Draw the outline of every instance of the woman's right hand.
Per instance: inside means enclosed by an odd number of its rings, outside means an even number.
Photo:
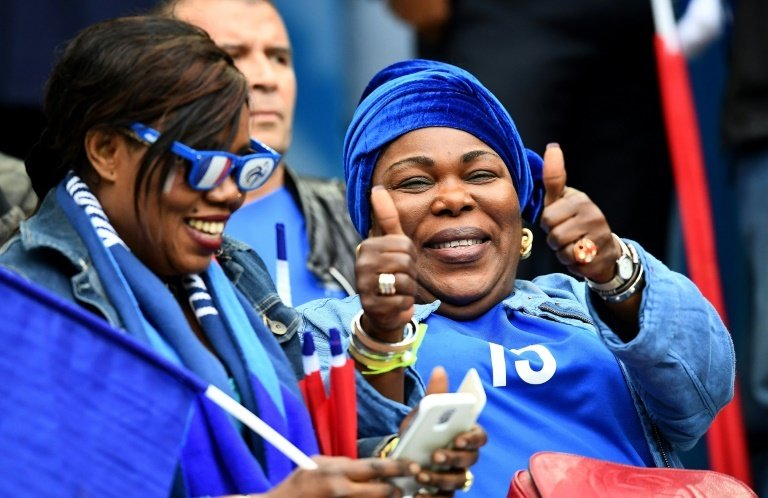
[[[373,215],[373,222],[370,236],[358,246],[356,265],[356,283],[364,313],[361,324],[368,335],[385,342],[397,342],[402,340],[404,327],[413,317],[417,284],[416,251],[412,241],[403,231],[397,209],[388,192],[382,186],[374,186],[371,193],[371,204]],[[395,295],[382,295],[379,290],[379,278],[382,273],[390,273],[395,275]]]
[[[416,476],[421,468],[415,463],[403,460],[375,458],[359,459],[355,460],[344,457],[325,457],[319,456],[312,459],[318,464],[318,468],[313,470],[296,469],[284,481],[263,496],[271,498],[334,498],[339,497],[381,498],[402,497],[402,491],[388,480],[393,477]]]

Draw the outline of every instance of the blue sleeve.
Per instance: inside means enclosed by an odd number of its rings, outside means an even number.
[[[425,389],[423,382],[414,369],[406,368],[406,404],[398,403],[382,395],[371,386],[362,374],[356,371],[356,379],[358,403],[358,437],[363,438],[387,436],[399,432],[399,424],[424,395]],[[349,325],[354,314],[361,309],[358,297],[354,296],[342,300],[334,299],[321,299],[301,305],[298,310],[302,315],[301,330],[312,332],[324,376],[327,375],[330,365],[330,350],[328,330],[336,327],[341,333],[344,348],[348,348],[350,332]]]
[[[635,243],[645,271],[646,283],[642,293],[639,321],[639,333],[632,341],[624,343],[599,316],[590,299],[586,299],[591,314],[605,343],[626,366],[633,384],[644,403],[653,421],[671,444],[683,450],[690,449],[707,430],[717,414],[733,397],[735,377],[735,355],[731,336],[714,308],[688,278],[671,270]]]

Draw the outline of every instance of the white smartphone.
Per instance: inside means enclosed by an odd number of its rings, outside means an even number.
[[[424,397],[419,404],[418,412],[402,436],[400,441],[389,456],[393,458],[403,458],[415,461],[424,467],[430,467],[432,453],[439,448],[449,447],[455,437],[460,433],[468,430],[474,425],[485,402],[485,394],[476,371],[472,368],[461,384],[466,392],[432,394]],[[412,496],[421,486],[412,478],[397,478],[392,481],[403,490],[404,496]]]
[[[473,394],[476,398],[475,411],[476,419],[484,407],[487,399],[487,397],[480,378],[479,374],[475,368],[470,368],[463,379],[456,392],[463,392]]]

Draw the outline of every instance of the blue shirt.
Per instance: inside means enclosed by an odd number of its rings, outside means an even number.
[[[446,368],[451,384],[450,391],[455,391],[467,370],[474,367],[479,373],[489,400],[478,421],[491,436],[481,451],[474,472],[484,478],[477,479],[467,496],[497,496],[500,490],[506,489],[516,470],[527,468],[529,455],[542,450],[569,452],[633,465],[652,466],[653,462],[637,412],[615,356],[604,346],[596,333],[586,330],[575,332],[572,326],[514,311],[500,303],[484,315],[472,321],[455,321],[433,313],[427,318],[428,330],[418,354],[416,369],[425,380],[436,365]]]
[[[283,222],[285,229],[287,259],[289,264],[292,304],[296,306],[314,299],[333,297],[339,298],[346,297],[346,293],[339,286],[326,284],[307,268],[306,263],[310,250],[306,232],[306,224],[302,212],[290,193],[284,186],[246,205],[233,214],[226,227],[226,233],[246,243],[254,248],[266,265],[272,279],[276,282],[277,249],[276,224]]]

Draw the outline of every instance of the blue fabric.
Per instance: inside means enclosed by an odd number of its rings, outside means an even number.
[[[0,292],[3,302],[0,324],[0,395],[0,496],[88,496],[111,497],[169,495],[195,398],[206,387],[127,335],[116,330],[97,317],[39,288],[0,268]]]
[[[469,368],[477,368],[489,400],[478,421],[491,436],[481,452],[479,461],[472,469],[479,477],[470,491],[460,495],[471,497],[497,496],[509,483],[517,469],[526,468],[530,455],[541,450],[568,452],[632,465],[653,466],[653,460],[633,400],[616,359],[602,343],[595,331],[575,329],[569,325],[509,310],[501,303],[476,320],[458,322],[434,313],[427,318],[428,331],[420,348],[416,369],[426,379],[435,366],[442,365],[447,371],[453,392]]]
[[[220,343],[222,347],[215,346],[220,355],[224,348],[236,348],[237,359],[227,358],[231,370],[242,367],[244,372],[258,372],[258,382],[264,386],[265,392],[279,408],[280,416],[284,416],[283,400],[274,368],[260,342],[249,340],[254,334],[249,320],[235,294],[234,290],[218,265],[213,263],[201,278],[188,277],[184,280],[196,282],[188,288],[197,295],[207,296],[207,299],[193,299],[190,295],[190,302],[196,310],[198,320],[210,340]],[[238,386],[247,386],[251,384],[238,375]],[[209,309],[204,313],[199,313],[201,304]],[[208,294],[205,283],[208,283],[212,294]],[[223,314],[217,313],[220,308]],[[228,346],[222,346],[225,341]]]
[[[104,287],[121,316],[139,316],[126,322],[129,327],[143,326],[137,335],[143,339],[156,336],[167,342],[186,366],[220,389],[234,397],[225,367],[202,344],[189,326],[178,303],[161,281],[131,253],[111,226],[98,201],[80,179],[70,174],[57,188],[57,198],[69,220],[84,240],[100,274],[121,277],[102,280]],[[274,366],[260,341],[256,340],[256,329],[263,329],[264,325],[258,318],[244,310],[241,301],[217,264],[211,264],[202,275],[189,275],[182,279],[190,304],[204,332],[234,378],[238,394],[244,405],[290,440],[292,434],[311,435],[311,431],[303,430],[288,431],[285,403],[304,407],[299,395],[284,397]],[[252,443],[252,450],[265,467],[266,479],[258,479],[259,472],[232,473],[230,469],[242,466],[256,468],[257,461],[243,452],[228,451],[240,437],[234,424],[225,416],[211,415],[218,409],[203,409],[208,405],[202,404],[194,415],[206,420],[194,420],[187,444],[195,451],[185,452],[182,464],[191,495],[204,495],[222,491],[226,493],[264,491],[285,478],[294,465],[283,455],[247,431],[247,437]],[[314,437],[292,441],[307,453],[317,453]],[[207,459],[200,456],[201,448],[211,452],[207,460],[218,464],[208,467],[200,464]],[[309,417],[297,418],[290,423],[309,425]]]
[[[182,458],[185,481],[189,496],[217,496],[231,494],[233,489],[264,490],[271,488],[270,482],[263,469],[251,455],[250,451],[243,438],[234,430],[220,430],[231,422],[221,409],[206,398],[197,399],[196,411],[199,415],[192,418],[188,436],[182,449]]]
[[[73,175],[68,175],[56,189],[57,198],[68,218],[83,239],[103,280],[103,284],[107,293],[123,319],[129,333],[142,340],[151,335],[158,336],[172,346],[187,367],[218,388],[231,395],[226,372],[213,356],[194,335],[175,299],[162,282],[131,253],[111,226],[98,201],[83,182]]]
[[[346,133],[343,152],[348,206],[353,223],[363,237],[367,237],[370,226],[370,201],[371,179],[376,162],[383,148],[397,138],[411,131],[428,127],[449,127],[465,131],[477,137],[499,154],[510,171],[518,196],[523,218],[534,223],[540,212],[543,200],[542,163],[540,156],[525,148],[510,116],[501,104],[474,76],[459,68],[445,63],[416,59],[395,63],[376,74],[365,90]]]
[[[307,264],[310,252],[310,248],[304,216],[299,206],[285,187],[281,188],[243,206],[232,215],[225,228],[227,234],[246,243],[254,248],[266,265],[272,280],[276,281],[277,246],[275,225],[282,222],[285,227],[287,258],[289,265],[292,305],[296,306],[309,301],[329,297],[346,297],[346,293],[338,286],[327,285],[308,269]]]

